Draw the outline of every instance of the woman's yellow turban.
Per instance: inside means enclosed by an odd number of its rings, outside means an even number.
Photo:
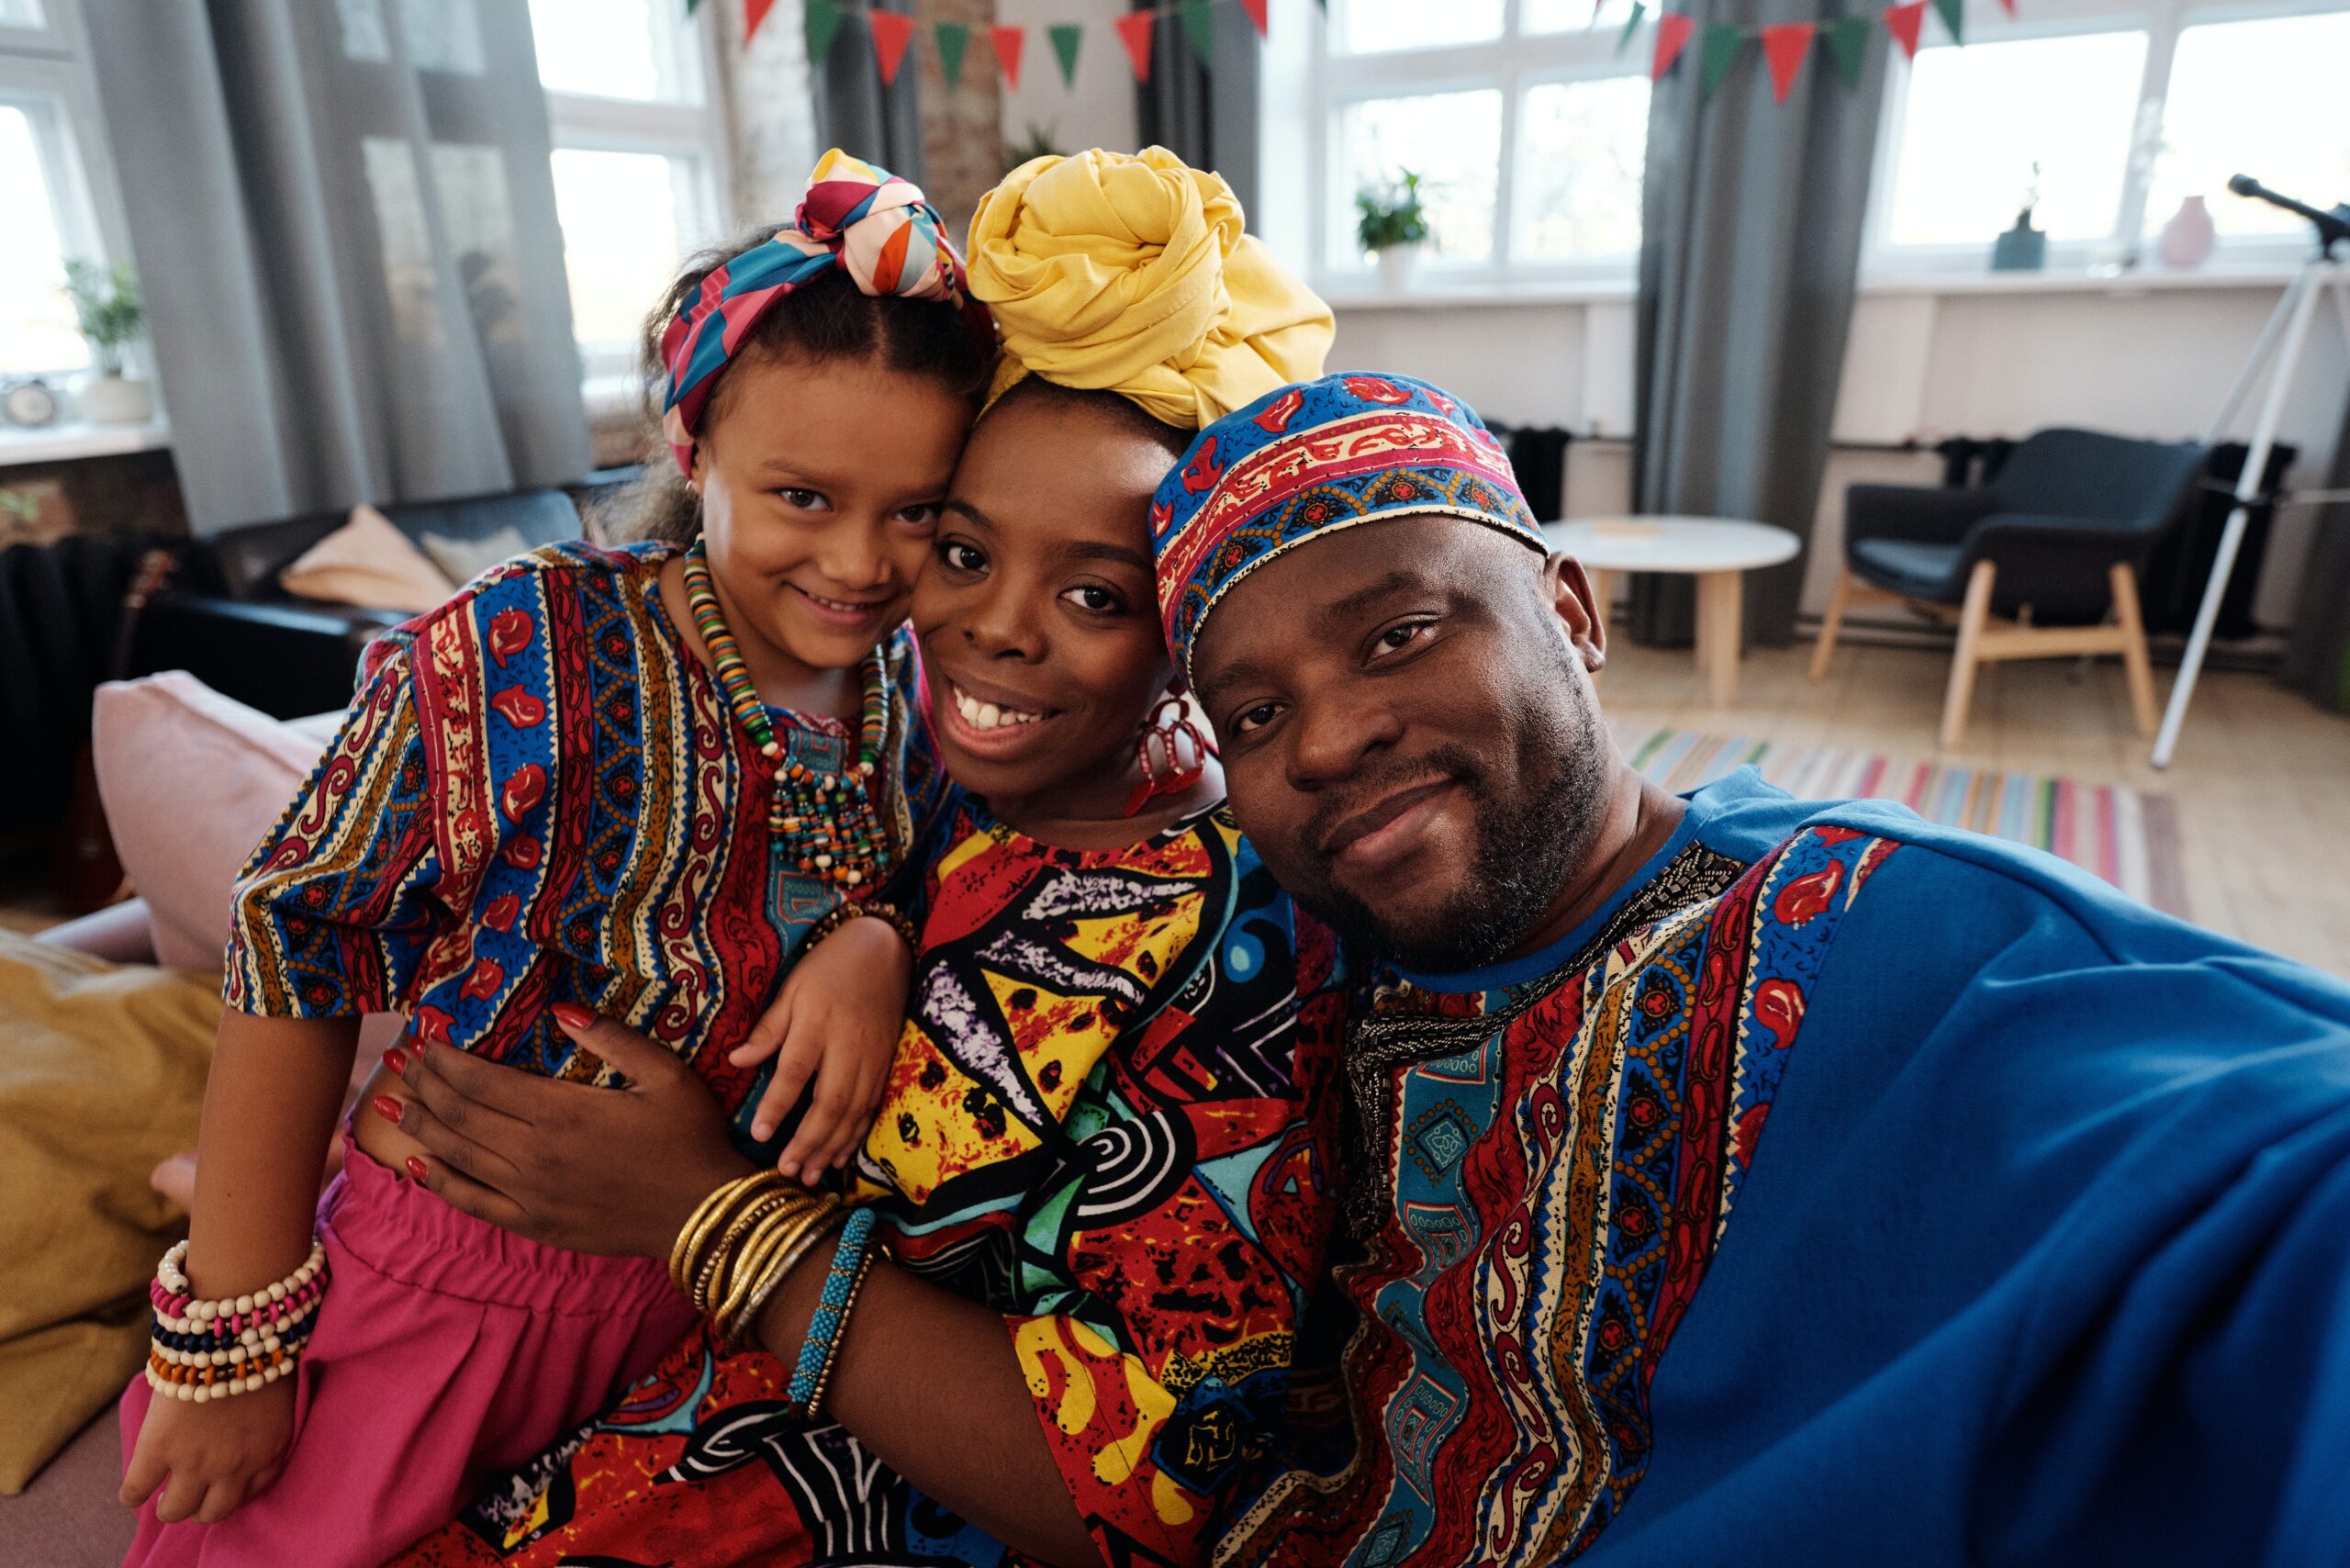
[[[990,400],[1032,372],[1064,386],[1116,391],[1167,425],[1194,431],[1284,385],[1318,376],[1334,336],[1333,314],[1321,299],[1280,266],[1261,241],[1244,233],[1241,207],[1220,176],[1191,168],[1162,147],[1133,156],[1094,150],[1068,158],[1043,156],[1017,168],[983,198],[970,225],[968,270],[972,294],[994,308],[1004,349]]]

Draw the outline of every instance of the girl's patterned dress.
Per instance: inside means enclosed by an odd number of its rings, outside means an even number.
[[[1109,1562],[1192,1562],[1211,1540],[1230,1483],[1280,1427],[1298,1316],[1320,1266],[1334,1198],[1332,1079],[1343,1008],[1329,936],[1297,913],[1221,807],[1113,852],[1061,851],[1014,834],[958,796],[926,877],[923,950],[889,1094],[859,1161],[859,1192],[879,1210],[891,1250],[905,1266],[999,1312],[1073,1500]],[[697,1327],[625,1398],[398,1561],[405,1568],[492,1563],[741,1564],[1003,1562],[1007,1550],[892,1473],[836,1423],[794,1420],[782,1407],[789,1370],[766,1352],[723,1353]]]
[[[552,1076],[601,1082],[607,1070],[553,1025],[548,1004],[567,1000],[629,1023],[687,1058],[736,1114],[737,1138],[753,1154],[745,1129],[767,1070],[736,1069],[725,1059],[769,1001],[807,932],[837,898],[831,887],[771,865],[768,798],[772,772],[661,605],[656,583],[668,546],[611,551],[575,543],[504,564],[370,649],[359,695],[317,772],[251,862],[237,892],[225,990],[229,1005],[258,1015],[318,1019],[398,1010],[416,1036]],[[131,1562],[373,1564],[450,1516],[489,1476],[538,1452],[642,1373],[692,1318],[656,1262],[586,1257],[532,1244],[462,1215],[355,1149],[319,1206],[334,1281],[297,1379],[297,1438],[279,1483],[219,1526],[160,1526],[148,1507]],[[940,778],[916,727],[912,644],[902,634],[890,648],[886,799],[901,856],[939,805]],[[842,727],[778,714],[778,735],[792,757],[835,769],[853,740]],[[140,1379],[124,1399],[125,1443],[134,1440],[150,1392]]]

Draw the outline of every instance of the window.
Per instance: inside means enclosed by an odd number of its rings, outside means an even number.
[[[107,164],[78,18],[66,0],[0,0],[0,230],[7,237],[0,245],[0,381],[38,375],[57,383],[89,368],[91,359],[64,292],[66,261],[82,258],[104,266],[128,254]]]
[[[576,339],[590,379],[632,372],[638,328],[684,254],[720,238],[725,227],[723,137],[710,91],[708,19],[688,19],[679,0],[529,0],[540,75],[548,100],[554,183]]]
[[[2015,22],[1971,10],[1964,47],[1931,42],[1889,81],[1868,253],[1872,271],[1981,271],[1993,239],[2034,198],[2034,224],[2049,236],[2049,266],[2076,269],[2143,255],[2188,196],[2204,196],[2221,238],[2221,259],[2256,263],[2291,259],[2306,245],[2307,226],[2284,212],[2227,194],[2226,178],[2240,170],[2324,207],[2350,196],[2350,118],[2340,112],[2342,66],[2350,60],[2350,11],[2277,0],[2218,9],[2196,0],[2048,0]]]
[[[1332,0],[1313,80],[1325,173],[1313,251],[1325,275],[1341,290],[1368,273],[1356,236],[1358,193],[1391,187],[1407,172],[1418,175],[1432,237],[1421,276],[1438,287],[1594,277],[1628,280],[1639,243],[1640,192],[1650,96],[1643,50],[1617,49],[1629,0]]]

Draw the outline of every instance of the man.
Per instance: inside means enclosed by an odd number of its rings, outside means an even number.
[[[1341,375],[1283,390],[1207,428],[1159,490],[1153,519],[1169,640],[1220,737],[1234,809],[1281,881],[1378,958],[1346,1056],[1352,1158],[1331,1306],[1344,1338],[1342,1387],[1320,1406],[1302,1390],[1300,1454],[1231,1525],[1220,1561],[1611,1562],[2350,1562],[2350,991],[2311,971],[2154,915],[2042,854],[1928,824],[1885,803],[1799,804],[1743,774],[1678,801],[1640,781],[1608,741],[1591,685],[1605,648],[1583,573],[1546,549],[1496,444],[1454,399],[1403,376]]]

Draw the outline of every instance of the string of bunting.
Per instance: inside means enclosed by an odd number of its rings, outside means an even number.
[[[1138,82],[1147,82],[1151,75],[1156,30],[1162,18],[1178,18],[1202,65],[1211,64],[1214,6],[1237,3],[1248,15],[1260,39],[1267,35],[1269,0],[1169,0],[1164,4],[1122,13],[1112,21]],[[810,62],[825,61],[847,17],[861,17],[868,29],[883,84],[893,85],[911,49],[917,25],[912,17],[854,0],[804,0],[804,28]],[[943,78],[951,86],[958,84],[974,28],[966,24],[941,20],[930,28]],[[1022,26],[998,25],[984,29],[1006,85],[1017,91],[1029,29]],[[1066,85],[1072,85],[1087,28],[1083,23],[1061,23],[1043,28]],[[775,0],[745,0],[745,41],[755,36],[775,5]],[[686,0],[687,12],[691,15],[703,0]]]
[[[1885,6],[1877,17],[1849,17],[1820,22],[1794,22],[1759,26],[1699,22],[1684,13],[1659,10],[1650,71],[1651,81],[1661,80],[1695,41],[1701,95],[1709,99],[1752,41],[1761,43],[1776,102],[1785,103],[1816,40],[1824,44],[1848,86],[1858,87],[1872,28],[1882,24],[1908,59],[1915,61],[1929,0],[1908,0]],[[1953,43],[1963,44],[1964,0],[1930,0]],[[1624,53],[1650,14],[1648,0],[1635,0],[1618,39],[1617,53]],[[2016,0],[1999,0],[2010,17],[2016,15]]]

